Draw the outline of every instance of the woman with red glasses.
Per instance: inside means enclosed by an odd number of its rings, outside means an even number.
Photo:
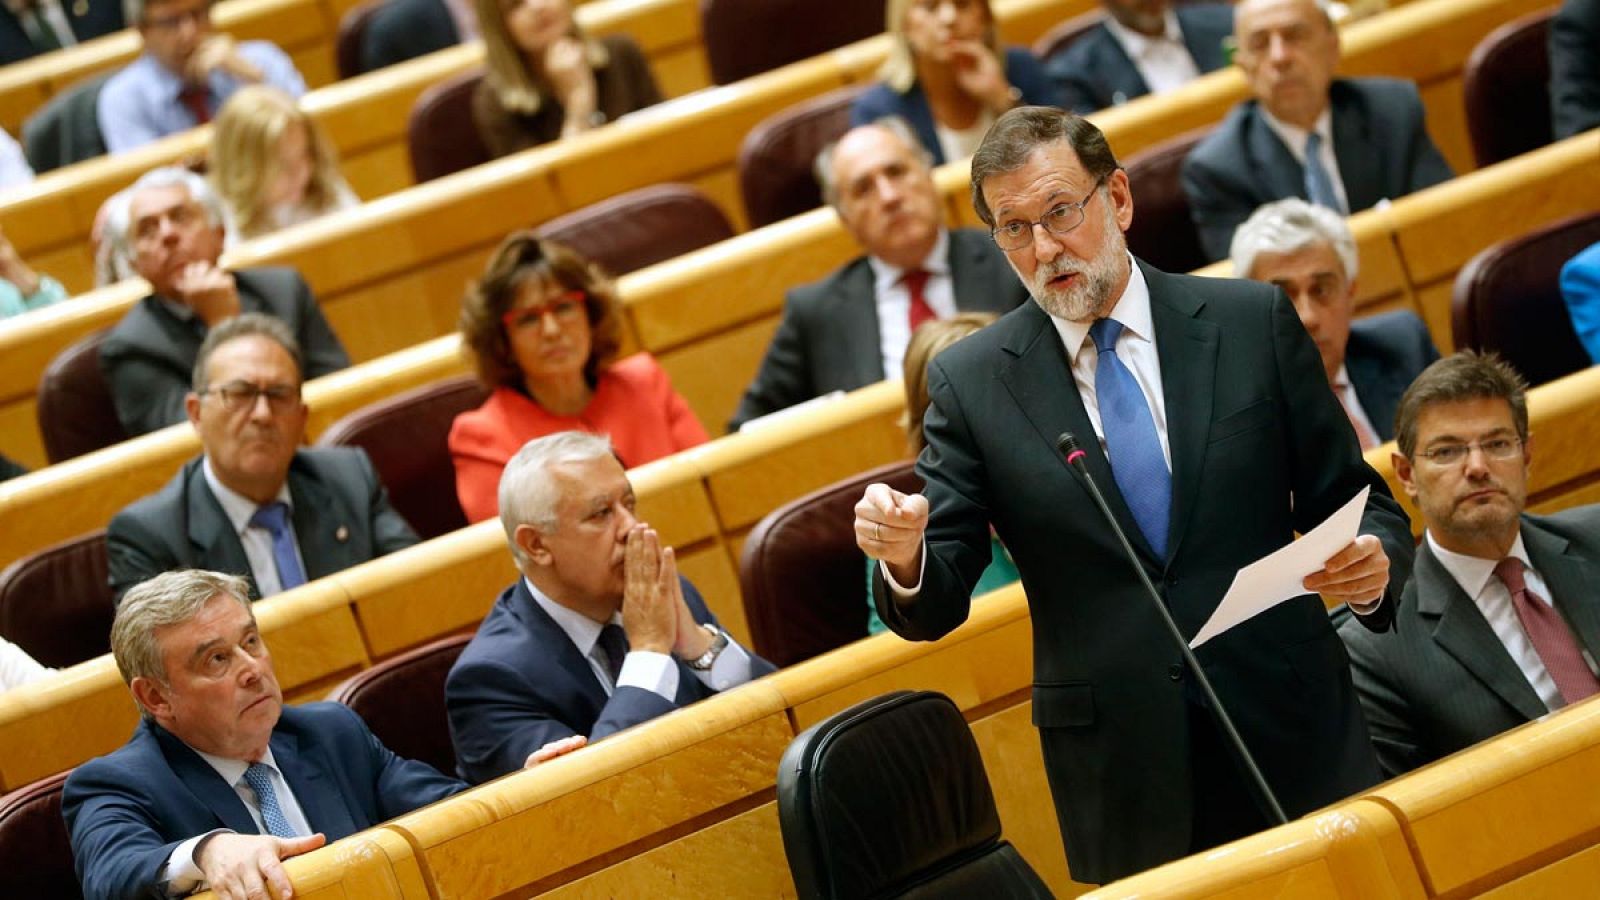
[[[612,283],[595,265],[564,246],[521,231],[508,237],[494,253],[484,274],[466,291],[460,321],[464,347],[491,396],[480,408],[457,416],[448,439],[456,474],[458,497],[469,522],[496,516],[498,483],[505,464],[529,440],[559,431],[580,430],[609,436],[625,467],[631,468],[705,442],[709,436],[655,359],[645,352],[618,359],[620,332],[618,303]]]

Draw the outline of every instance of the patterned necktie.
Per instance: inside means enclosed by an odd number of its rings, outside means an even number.
[[[614,689],[620,674],[628,648],[626,634],[620,625],[613,623],[604,626],[601,631],[597,643],[604,659],[604,663]]]
[[[938,317],[927,303],[924,292],[930,273],[920,269],[913,269],[905,272],[902,278],[910,297],[908,320],[910,333],[914,334],[917,328],[925,322]]]
[[[1526,634],[1566,703],[1576,702],[1600,691],[1600,682],[1584,660],[1581,647],[1559,611],[1526,587],[1523,562],[1512,556],[1497,562],[1494,572],[1510,591],[1514,608]]]
[[[1171,488],[1171,476],[1164,459],[1156,427],[1144,394],[1132,373],[1116,355],[1115,346],[1124,325],[1114,319],[1104,318],[1092,324],[1089,334],[1098,353],[1095,390],[1099,412],[1115,481],[1146,541],[1160,559],[1166,558]]]
[[[185,84],[181,89],[178,95],[179,102],[194,116],[197,125],[209,123],[211,116],[209,108],[209,87],[205,85],[197,85]]]
[[[1305,186],[1308,198],[1314,204],[1323,206],[1343,215],[1346,212],[1337,195],[1330,175],[1323,163],[1321,156],[1322,136],[1313,130],[1308,135],[1305,148],[1305,165],[1304,170]]]
[[[287,516],[288,510],[286,503],[278,501],[259,507],[248,524],[267,530],[271,535],[274,562],[281,588],[287,590],[304,584],[307,580],[298,558],[292,534],[288,526]]]
[[[263,821],[271,835],[282,838],[291,838],[296,836],[281,808],[270,778],[270,769],[264,763],[254,763],[248,767],[244,774],[244,779],[256,796]]]

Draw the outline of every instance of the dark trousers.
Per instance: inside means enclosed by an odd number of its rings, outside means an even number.
[[[1192,703],[1189,709],[1190,752],[1193,777],[1193,803],[1194,817],[1189,852],[1193,854],[1266,829],[1270,822],[1257,803],[1256,792],[1209,710]]]

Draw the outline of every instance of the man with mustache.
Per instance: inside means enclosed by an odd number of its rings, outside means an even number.
[[[116,595],[158,573],[179,568],[206,568],[248,577],[250,597],[267,596],[414,544],[417,534],[391,506],[365,451],[355,448],[302,448],[307,411],[301,397],[300,350],[283,322],[259,313],[246,313],[212,328],[199,350],[184,408],[204,447],[202,455],[186,464],[162,490],[132,504],[113,518],[107,533],[110,583]]]
[[[1583,699],[1600,689],[1595,673],[1600,648],[1600,507],[1590,505],[1540,517],[1524,513],[1532,449],[1524,381],[1510,366],[1493,356],[1464,351],[1429,365],[1403,395],[1397,416],[1398,452],[1392,456],[1396,475],[1420,511],[1427,532],[1396,609],[1396,634],[1376,636],[1348,622],[1341,627],[1380,762],[1388,775],[1400,774]]]
[[[1234,10],[1235,59],[1249,84],[1253,98],[1235,107],[1214,131],[1195,147],[1183,166],[1182,181],[1203,248],[1213,261],[1226,257],[1233,232],[1260,204],[1295,195],[1346,215],[1451,179],[1452,171],[1426,132],[1424,110],[1414,83],[1388,78],[1333,78],[1340,57],[1339,34],[1327,11],[1327,0],[1241,0]]]
[[[880,564],[873,595],[882,620],[905,638],[936,640],[967,618],[971,589],[990,557],[990,523],[1014,558],[1029,599],[1035,647],[1032,710],[1074,880],[1098,884],[1237,838],[1268,825],[1132,567],[1141,566],[1187,637],[1213,613],[1238,569],[1289,543],[1369,487],[1360,535],[1302,583],[1306,592],[1200,646],[1197,656],[1286,812],[1299,816],[1376,783],[1379,773],[1341,644],[1316,593],[1361,607],[1361,625],[1383,631],[1394,609],[1387,585],[1404,581],[1413,546],[1403,513],[1362,457],[1352,428],[1327,384],[1316,349],[1282,289],[1253,282],[1165,274],[1131,258],[1123,235],[1135,215],[1128,180],[1099,129],[1083,118],[1052,108],[1026,107],[1002,115],[972,159],[973,204],[1035,300],[942,352],[930,365],[924,448],[916,464],[926,491],[910,496],[873,484],[856,507],[857,544]],[[1058,435],[1076,435],[1088,468],[1136,550],[1131,562],[1058,447]]]

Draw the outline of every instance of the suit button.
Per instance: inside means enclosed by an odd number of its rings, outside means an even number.
[[[1183,668],[1181,664],[1172,664],[1168,670],[1168,676],[1171,681],[1176,682],[1180,682],[1183,677]]]

